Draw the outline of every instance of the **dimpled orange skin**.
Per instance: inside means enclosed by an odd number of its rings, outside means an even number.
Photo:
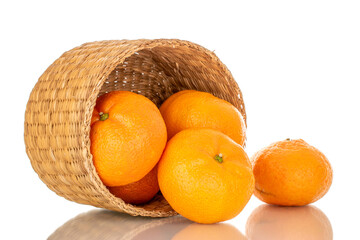
[[[158,171],[158,178],[160,189],[164,197],[175,210],[183,216],[195,222],[209,224],[224,221],[232,218],[238,215],[249,200],[254,190],[254,179],[250,162],[245,152],[242,147],[227,136],[220,132],[215,130],[201,128],[203,129],[188,129],[180,132],[173,137],[168,143],[159,164]],[[222,154],[222,163],[214,159]]]
[[[227,135],[240,145],[244,145],[246,138],[246,126],[242,115],[233,105],[226,101],[216,97],[209,93],[192,90],[185,90],[174,94],[165,101],[160,108],[160,111],[165,121],[167,127],[168,139],[172,138],[176,133],[189,128],[209,128],[220,131]]]
[[[157,176],[157,166],[155,166],[146,176],[139,180],[139,181],[122,186],[114,187],[109,187],[109,191],[114,195],[119,198],[121,198],[124,202],[132,204],[141,204],[145,203],[149,201],[158,193],[159,189],[158,181]]]
[[[126,91],[115,91],[104,95],[99,98],[96,105],[91,122],[90,141],[91,139],[91,152],[93,156],[93,161],[98,174],[101,179],[106,186],[121,186],[138,181],[151,171],[157,163],[160,158],[166,143],[167,137],[165,124],[159,111],[155,104],[145,97],[141,95]],[[100,120],[100,113],[109,114],[106,120]]]
[[[330,163],[323,153],[308,144],[302,139],[296,140],[287,140],[276,142],[256,153],[252,158],[253,166],[253,170],[255,178],[255,196],[266,203],[285,206],[303,206],[315,202],[326,194],[330,187],[332,182],[332,169]]]

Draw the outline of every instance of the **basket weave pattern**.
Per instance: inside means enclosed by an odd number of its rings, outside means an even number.
[[[114,90],[127,90],[146,96],[158,106],[167,98],[175,92],[186,89],[192,89],[209,92],[218,97],[228,101],[238,108],[246,121],[246,115],[241,92],[228,69],[213,53],[202,47],[191,42],[178,40],[145,40],[125,40],[103,41],[87,43],[66,52],[51,65],[40,77],[31,94],[27,106],[25,116],[25,137],[26,151],[33,167],[41,179],[51,190],[69,200],[81,203],[135,215],[158,217],[177,215],[160,193],[148,204],[137,206],[124,203],[121,199],[114,197],[102,183],[95,170],[90,151],[90,141],[89,136],[91,115],[98,96]]]

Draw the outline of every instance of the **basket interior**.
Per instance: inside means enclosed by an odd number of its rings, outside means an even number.
[[[243,106],[241,98],[241,93],[234,94],[234,91],[239,91],[228,84],[228,80],[224,74],[224,70],[217,61],[209,61],[209,55],[202,51],[189,51],[189,47],[178,47],[174,48],[161,46],[150,49],[144,49],[135,53],[126,59],[113,70],[104,83],[100,91],[98,97],[108,92],[119,90],[125,90],[134,92],[145,96],[151,100],[159,107],[163,101],[176,92],[187,89],[192,89],[200,91],[209,92],[218,97],[228,101],[237,107],[243,113]]]

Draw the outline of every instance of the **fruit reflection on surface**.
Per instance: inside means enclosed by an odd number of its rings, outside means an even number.
[[[183,217],[179,216],[164,218],[157,218],[135,217],[125,214],[104,210],[94,210],[79,215],[67,222],[56,230],[48,239],[53,240],[73,239],[80,240],[104,240],[102,239],[110,240],[114,239],[121,240],[184,240],[199,240],[203,239],[210,240],[241,240],[246,239],[242,233],[236,228],[229,224],[222,223],[218,224],[206,225],[194,223]]]
[[[245,240],[246,238],[238,229],[233,226],[229,224],[224,223],[220,223],[209,225],[195,223],[188,226],[184,229],[177,233],[171,240],[199,240],[203,239],[210,240]]]
[[[253,211],[246,224],[246,234],[249,240],[261,240],[265,239],[270,240],[286,240],[290,239],[295,240],[332,240],[333,238],[331,223],[323,212],[314,206],[294,207],[280,207],[272,205],[261,205]]]
[[[157,218],[135,217],[126,214],[105,210],[93,210],[88,212],[81,214],[70,220],[57,229],[54,233],[49,236],[48,240],[61,240],[65,239],[88,240],[100,240],[105,239],[110,240],[114,239],[121,240],[146,240],[151,239],[164,240],[170,239],[178,232],[194,222],[192,222],[179,216],[164,218]]]

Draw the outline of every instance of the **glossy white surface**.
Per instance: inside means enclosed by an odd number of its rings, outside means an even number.
[[[237,240],[246,236],[250,239],[281,239],[290,235],[297,239],[304,239],[303,234],[313,231],[307,239],[331,239],[330,235],[315,235],[320,231],[333,232],[334,239],[360,239],[358,227],[360,210],[359,177],[360,115],[359,111],[360,99],[359,88],[360,70],[360,2],[355,0],[333,1],[312,0],[296,1],[183,1],[173,4],[168,1],[43,1],[1,1],[0,6],[0,62],[1,69],[0,102],[2,114],[0,118],[0,146],[1,152],[0,177],[1,189],[0,200],[2,224],[0,239],[46,239],[64,224],[73,232],[71,219],[80,214],[95,214],[94,220],[86,224],[80,216],[76,223],[85,228],[76,232],[88,240],[99,234],[118,239],[136,230],[141,234],[144,224],[149,228],[135,239],[185,239],[212,239],[219,239],[217,233],[221,231],[223,239],[229,234],[235,234]],[[25,107],[30,91],[43,71],[58,57],[67,50],[88,41],[124,38],[128,39],[147,38],[178,38],[193,41],[215,52],[231,71],[243,92],[248,116],[248,132],[247,151],[249,155],[273,142],[287,138],[301,138],[323,151],[330,161],[334,170],[334,182],[327,195],[314,204],[329,220],[331,227],[327,222],[315,221],[311,229],[307,224],[300,229],[301,223],[285,224],[280,230],[276,222],[259,220],[252,223],[252,228],[247,233],[246,226],[250,215],[262,203],[253,197],[240,215],[222,225],[200,226],[196,224],[160,222],[163,220],[135,220],[126,215],[110,214],[114,219],[109,226],[106,212],[89,212],[95,208],[67,201],[50,191],[39,179],[33,170],[26,155],[23,140],[23,124]],[[305,218],[304,223],[314,221],[310,211],[284,213],[273,209],[263,214],[284,223]],[[131,223],[129,227],[123,227],[125,223]]]

